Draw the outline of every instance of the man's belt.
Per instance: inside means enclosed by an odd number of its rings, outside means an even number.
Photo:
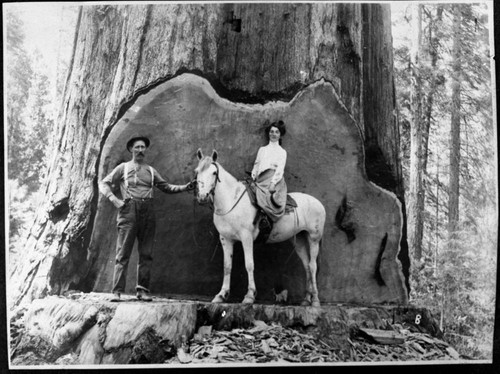
[[[127,198],[123,201],[126,203],[131,200],[136,201],[144,202],[148,202],[153,200],[153,198],[142,198],[134,197],[131,197]]]

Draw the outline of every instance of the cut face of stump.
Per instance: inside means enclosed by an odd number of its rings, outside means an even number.
[[[121,162],[130,160],[131,156],[125,146],[128,139],[136,132],[149,136],[152,141],[146,155],[146,162],[155,167],[163,177],[173,184],[183,184],[191,180],[197,163],[196,150],[201,147],[207,155],[217,148],[219,160],[226,170],[240,180],[246,177],[245,171],[251,170],[259,147],[267,144],[263,125],[266,120],[283,120],[288,128],[282,144],[288,153],[285,176],[289,192],[305,192],[319,199],[326,208],[327,218],[319,258],[318,284],[320,300],[326,302],[380,303],[384,302],[407,303],[407,296],[400,264],[397,259],[403,221],[400,203],[394,195],[368,181],[365,171],[363,143],[358,127],[338,98],[331,84],[321,81],[305,88],[290,102],[273,102],[262,105],[235,103],[219,97],[206,79],[190,74],[183,74],[156,87],[138,98],[111,130],[103,147],[98,178],[102,178]],[[218,292],[223,274],[223,260],[218,235],[212,222],[212,210],[195,203],[193,193],[167,195],[155,190],[157,220],[151,285],[152,293],[168,295],[210,296]],[[292,253],[293,242],[254,248],[255,276],[260,301],[274,301],[275,289],[288,289],[290,302],[299,301],[304,295],[305,273],[297,256]],[[116,231],[116,211],[110,203],[100,194],[90,250],[95,259],[95,291],[110,291],[114,266]],[[238,300],[245,293],[247,282],[241,246],[235,246],[230,296]],[[137,253],[135,249],[129,265],[127,288],[132,293],[136,280]]]

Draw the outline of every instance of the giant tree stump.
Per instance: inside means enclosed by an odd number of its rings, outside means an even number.
[[[150,303],[141,302],[132,297],[126,298],[120,303],[108,302],[110,294],[94,293],[75,293],[66,297],[51,296],[43,299],[36,300],[25,308],[20,308],[10,319],[11,327],[15,325],[16,341],[11,347],[11,362],[13,366],[24,366],[53,364],[84,365],[109,364],[164,364],[166,359],[173,356],[181,345],[203,331],[208,339],[214,339],[210,332],[224,330],[233,334],[250,333],[254,326],[264,324],[302,331],[306,330],[309,336],[326,344],[337,352],[342,351],[347,361],[356,360],[350,353],[353,343],[351,339],[363,331],[373,332],[390,338],[397,330],[395,325],[404,326],[407,332],[418,332],[418,336],[427,343],[433,344],[431,337],[441,337],[437,323],[428,310],[411,306],[379,306],[361,307],[349,305],[332,305],[316,307],[265,305],[220,304],[156,298]],[[261,349],[263,343],[257,339],[255,349]],[[386,352],[388,360],[394,361],[394,357]],[[399,352],[412,346],[401,346]]]
[[[191,74],[184,74],[156,87],[140,97],[114,126],[106,140],[99,169],[99,178],[105,177],[118,163],[131,159],[124,144],[135,133],[148,135],[152,141],[147,159],[170,183],[179,184],[189,181],[197,164],[196,151],[200,146],[207,153],[217,148],[220,163],[239,180],[245,178],[245,170],[251,170],[258,148],[266,142],[262,124],[267,120],[283,119],[288,128],[282,144],[289,154],[285,174],[289,191],[299,191],[313,195],[325,205],[327,216],[319,260],[318,286],[320,300],[324,302],[406,303],[407,295],[397,256],[401,239],[402,215],[400,203],[394,195],[368,181],[365,171],[363,141],[358,127],[344,106],[330,83],[319,81],[300,92],[289,102],[271,102],[264,105],[249,105],[222,99],[205,79]],[[151,288],[155,294],[173,294],[214,295],[219,289],[223,274],[222,250],[212,221],[212,211],[195,203],[192,194],[165,195],[156,190],[156,212],[158,219]],[[305,290],[305,273],[299,260],[293,251],[293,242],[278,245],[266,245],[255,249],[255,275],[260,301],[272,300],[277,287],[288,289],[291,301],[302,299]],[[116,212],[111,203],[100,195],[90,248],[97,261],[95,291],[110,291],[113,274]],[[241,248],[236,247],[232,281],[232,296],[238,300],[244,293],[247,282]],[[135,285],[135,258],[130,265],[128,288],[132,292]]]

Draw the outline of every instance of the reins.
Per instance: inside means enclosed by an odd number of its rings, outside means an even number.
[[[219,216],[223,216],[226,215],[232,211],[240,201],[244,195],[246,191],[246,188],[245,188],[238,199],[235,203],[227,212],[223,213],[217,213],[215,210],[214,213],[215,214]]]

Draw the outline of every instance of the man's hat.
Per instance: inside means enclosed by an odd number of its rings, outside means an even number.
[[[150,141],[148,137],[142,136],[137,135],[133,137],[127,142],[127,149],[130,153],[131,152],[130,148],[133,146],[134,142],[140,140],[144,141],[145,144],[147,148],[149,147],[150,143]]]

